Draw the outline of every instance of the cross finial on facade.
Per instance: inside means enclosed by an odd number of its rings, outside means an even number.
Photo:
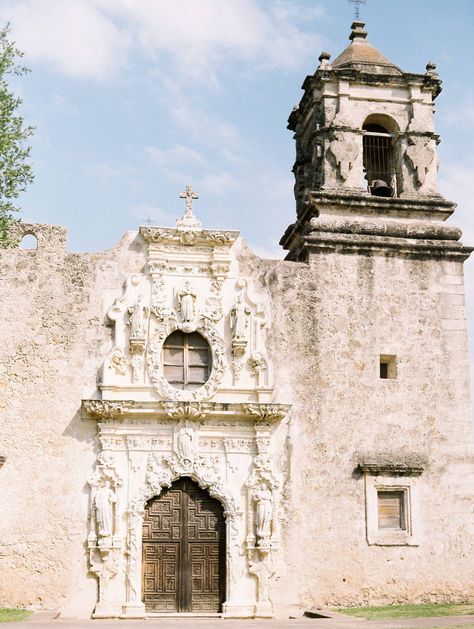
[[[199,195],[195,192],[193,190],[191,185],[187,185],[184,192],[180,193],[180,198],[185,199],[185,212],[182,218],[177,221],[177,227],[196,228],[200,228],[201,224],[199,220],[193,215],[193,206],[192,208],[193,200],[199,199]]]
[[[354,7],[354,19],[359,21],[360,17],[360,5],[365,5],[367,1],[368,0],[348,0]]]
[[[147,217],[144,221],[146,225],[151,226],[153,221],[151,216],[149,212],[147,216]]]
[[[195,192],[192,190],[192,186],[191,185],[187,185],[185,191],[181,193],[180,194],[180,198],[182,198],[186,199],[185,203],[186,213],[189,212],[193,213],[192,212],[192,204],[193,200],[198,199],[199,195]]]

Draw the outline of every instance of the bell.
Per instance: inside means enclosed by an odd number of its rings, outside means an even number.
[[[370,186],[370,190],[371,194],[375,196],[388,197],[392,196],[392,189],[385,181],[381,180],[374,180]]]

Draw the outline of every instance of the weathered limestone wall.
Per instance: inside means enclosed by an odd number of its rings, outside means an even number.
[[[273,263],[252,261],[248,269],[259,266],[260,278],[271,294],[275,319],[270,335],[279,396],[292,405],[287,452],[286,487],[287,509],[283,535],[289,579],[281,578],[274,586],[273,600],[285,603],[296,595],[302,606],[366,604],[436,600],[463,600],[474,596],[472,556],[474,549],[473,491],[474,483],[474,450],[469,408],[469,370],[465,322],[462,267],[461,263],[405,258],[327,253],[311,255],[310,266],[289,262]],[[408,452],[419,453],[428,459],[427,469],[414,481],[419,495],[419,510],[412,524],[420,546],[368,546],[366,539],[364,480],[357,468],[356,452],[390,451],[395,458]],[[392,380],[379,379],[379,355],[396,353],[398,376]]]
[[[38,250],[1,250],[0,255],[0,391],[1,456],[7,457],[0,474],[2,513],[0,520],[0,605],[35,605],[47,608],[75,609],[84,606],[92,610],[96,600],[97,580],[88,574],[86,547],[89,490],[87,483],[97,455],[96,426],[80,419],[80,404],[85,392],[94,392],[98,368],[110,345],[109,330],[104,326],[102,300],[112,286],[120,294],[125,269],[140,270],[144,263],[140,249],[133,240],[136,234],[126,234],[117,247],[102,254],[66,254],[65,229],[52,226],[32,226],[27,230],[38,237]]]
[[[273,300],[272,327],[268,335],[275,371],[277,399],[293,404],[282,463],[284,477],[283,550],[271,596],[278,614],[296,605],[306,608],[316,605],[474,598],[473,542],[474,538],[473,502],[474,452],[469,410],[469,376],[461,263],[404,258],[325,253],[311,255],[310,264],[261,260],[243,248],[240,274],[250,276]],[[40,230],[38,252],[2,250],[0,264],[0,336],[0,412],[2,432],[0,455],[7,459],[0,471],[2,514],[0,522],[0,604],[41,606],[76,613],[81,607],[91,613],[97,600],[97,580],[88,573],[86,545],[89,493],[88,482],[98,450],[95,422],[80,420],[80,399],[94,396],[97,373],[111,345],[110,332],[104,324],[105,309],[121,294],[125,275],[142,271],[146,260],[144,244],[135,232],[126,234],[117,247],[100,254],[66,254],[64,230],[45,226]],[[364,478],[356,469],[355,453],[388,451],[394,454],[416,452],[428,458],[427,469],[415,479],[420,499],[419,517],[412,523],[420,539],[419,546],[368,546],[366,538]],[[394,380],[379,379],[379,354],[397,354],[398,377]]]

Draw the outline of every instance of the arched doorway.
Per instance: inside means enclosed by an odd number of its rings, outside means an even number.
[[[220,502],[212,497],[189,478],[183,477],[175,482],[158,496],[151,499],[146,503],[143,527],[143,600],[147,612],[220,612],[225,594],[225,524],[223,508]]]

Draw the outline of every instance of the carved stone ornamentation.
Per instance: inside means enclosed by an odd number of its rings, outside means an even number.
[[[244,413],[257,417],[260,422],[269,424],[274,423],[283,419],[288,411],[288,406],[277,404],[243,404]]]
[[[109,588],[110,582],[117,572],[120,553],[122,549],[122,541],[118,529],[118,503],[117,490],[123,483],[116,470],[116,464],[114,454],[104,451],[99,454],[96,469],[88,482],[91,489],[91,520],[88,541],[90,572],[98,577],[99,583],[99,600],[94,612],[94,617],[111,617],[111,603],[109,599]]]
[[[266,454],[259,454],[255,457],[253,470],[246,484],[249,490],[249,535],[247,539],[249,547],[253,547],[253,540],[255,540],[257,548],[261,551],[262,555],[266,554],[272,547],[273,522],[274,514],[274,492],[280,485],[280,481],[275,475],[270,457]]]
[[[120,348],[115,348],[111,355],[109,368],[113,369],[114,373],[119,376],[125,376],[127,371],[128,365],[129,364],[123,352]]]
[[[181,323],[179,327],[188,333],[193,331],[197,328],[194,323],[195,317],[195,309],[196,293],[193,289],[190,282],[187,281],[183,289],[178,292],[179,309],[181,317]]]
[[[435,150],[432,144],[432,139],[421,137],[410,137],[408,145],[406,149],[405,156],[407,161],[413,170],[416,184],[421,187],[424,184],[426,176],[435,157]]]
[[[330,156],[332,156],[337,167],[340,178],[344,183],[348,178],[351,170],[355,164],[360,151],[357,142],[348,140],[340,133],[335,133],[333,138],[329,145],[328,152]]]
[[[207,318],[201,317],[197,330],[209,343],[212,353],[212,371],[210,376],[206,383],[198,389],[194,390],[181,390],[174,387],[164,379],[162,357],[162,344],[164,339],[149,346],[148,351],[148,371],[152,384],[165,399],[180,401],[199,401],[209,399],[217,389],[224,375],[226,367],[225,348],[224,341],[219,332],[215,324]]]
[[[192,464],[195,460],[198,448],[198,437],[196,429],[197,427],[195,423],[196,422],[184,421],[178,425],[175,435],[175,451],[180,461],[185,465]]]
[[[115,419],[123,415],[130,406],[133,406],[134,402],[133,400],[121,401],[97,400],[82,400],[82,409],[90,416],[95,419]]]
[[[247,305],[245,304],[243,296],[241,292],[238,296],[235,304],[231,311],[231,319],[230,326],[233,341],[245,341],[246,345],[247,337],[248,319],[251,312]]]
[[[149,310],[143,303],[143,296],[139,295],[136,303],[128,308],[128,313],[131,314],[127,323],[130,327],[130,339],[145,339],[147,320]]]
[[[174,419],[181,420],[191,419],[196,420],[203,419],[206,415],[206,404],[195,402],[166,402],[165,407],[166,411],[169,416]]]
[[[260,618],[272,618],[273,614],[272,605],[269,598],[270,592],[270,578],[276,573],[270,556],[269,556],[264,559],[253,558],[249,560],[249,573],[255,577],[257,582],[257,604],[255,610],[255,617]]]

